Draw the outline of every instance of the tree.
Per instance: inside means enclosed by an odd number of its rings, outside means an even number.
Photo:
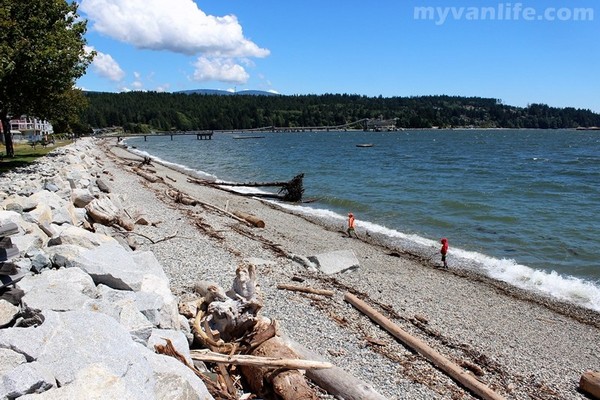
[[[87,21],[81,19],[77,13],[78,3],[65,0],[0,0],[0,119],[3,129],[7,156],[14,156],[9,120],[11,116],[27,115],[49,120],[58,119],[64,111],[56,105],[65,105],[79,96],[69,96],[67,91],[72,90],[77,78],[83,75],[94,55],[85,51],[84,47],[86,42],[83,36],[87,28]]]

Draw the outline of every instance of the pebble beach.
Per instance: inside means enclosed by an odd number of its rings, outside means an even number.
[[[439,268],[439,260],[422,260],[404,252],[383,247],[357,226],[358,239],[346,238],[343,226],[323,226],[269,202],[233,194],[208,186],[191,183],[185,174],[157,163],[151,164],[159,181],[153,184],[131,171],[142,159],[116,144],[116,138],[95,141],[114,191],[125,194],[129,205],[143,212],[153,224],[136,227],[136,240],[142,249],[151,250],[163,266],[170,280],[173,293],[183,299],[191,296],[194,284],[201,280],[213,281],[226,288],[230,286],[238,263],[249,261],[257,265],[259,282],[264,298],[263,315],[278,321],[281,329],[294,340],[366,383],[388,399],[468,399],[476,397],[421,356],[405,346],[344,300],[344,293],[353,293],[383,314],[403,330],[426,343],[449,360],[470,370],[492,390],[508,399],[586,399],[578,389],[579,380],[584,371],[600,369],[600,316],[596,312],[526,292],[469,272],[453,263],[450,250],[448,270]],[[352,250],[360,262],[359,269],[329,276],[309,270],[302,264],[282,255],[273,248],[304,257],[340,250]],[[214,207],[255,215],[266,223],[264,228],[249,227],[208,207],[182,205],[175,202],[165,193],[170,187]],[[299,283],[312,288],[334,290],[332,298],[277,289],[277,284]]]

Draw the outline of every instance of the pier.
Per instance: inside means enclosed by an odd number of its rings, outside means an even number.
[[[196,140],[211,140],[213,135],[213,131],[191,131],[189,132],[163,132],[144,134],[130,134],[122,133],[106,136],[112,136],[117,137],[117,142],[121,142],[122,138],[137,137],[143,137],[146,142],[148,137],[160,137],[169,136],[172,141],[174,136],[196,136]]]

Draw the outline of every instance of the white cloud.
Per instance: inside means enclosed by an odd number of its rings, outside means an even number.
[[[239,84],[243,84],[247,82],[249,78],[249,75],[241,65],[235,63],[233,59],[227,58],[214,58],[210,59],[205,57],[199,57],[194,64],[195,69],[193,79],[197,81],[208,81],[215,80],[219,81]]]
[[[86,53],[90,53],[92,51],[96,50],[96,55],[91,65],[92,70],[102,77],[107,78],[113,81],[117,82],[122,80],[125,75],[125,73],[121,68],[117,62],[108,54],[106,54],[94,49],[92,46],[85,46]]]
[[[265,57],[269,55],[269,50],[261,48],[244,37],[242,28],[235,16],[231,15],[220,17],[206,15],[193,0],[82,0],[79,10],[87,15],[93,29],[107,36],[143,49],[166,50],[191,55],[201,54],[216,57]]]
[[[133,74],[135,79],[131,84],[133,90],[141,90],[143,87],[144,86],[141,80],[141,74],[138,72],[134,72]]]

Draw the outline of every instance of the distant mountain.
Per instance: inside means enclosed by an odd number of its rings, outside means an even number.
[[[186,90],[174,92],[174,93],[195,94],[218,95],[242,95],[265,96],[277,96],[280,94],[265,91],[257,90],[245,90],[234,92],[224,90],[208,89],[197,89],[193,90]]]

